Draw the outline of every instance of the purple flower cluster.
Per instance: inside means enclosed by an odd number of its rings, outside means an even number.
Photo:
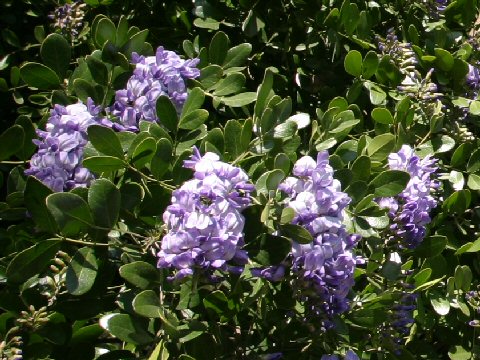
[[[89,185],[93,177],[89,170],[82,167],[83,149],[87,142],[87,128],[91,125],[100,123],[99,114],[100,108],[95,106],[90,98],[86,105],[81,102],[67,106],[55,105],[47,124],[45,131],[37,130],[38,140],[33,141],[38,147],[37,153],[32,156],[29,169],[25,170],[25,174],[34,176],[53,190],[58,192],[78,187],[84,187]]]
[[[245,220],[240,212],[251,204],[251,193],[255,188],[249,181],[248,175],[241,169],[220,161],[218,156],[213,153],[207,153],[202,157],[195,147],[194,154],[191,159],[185,162],[184,166],[194,170],[194,178],[184,183],[179,189],[175,190],[172,196],[172,203],[166,210],[163,216],[167,229],[167,234],[163,237],[160,250],[157,254],[159,268],[167,268],[172,267],[178,270],[175,277],[179,279],[194,273],[195,269],[212,270],[218,269],[233,271],[239,269],[226,264],[231,260],[239,265],[244,265],[248,259],[246,252],[240,248],[244,246],[243,229]]]
[[[430,156],[421,159],[415,155],[413,149],[408,145],[403,145],[398,153],[389,154],[389,169],[405,171],[410,174],[410,179],[405,189],[398,195],[394,197],[378,199],[379,205],[389,209],[389,215],[393,222],[390,228],[392,234],[389,241],[398,243],[399,248],[405,248],[412,249],[418,246],[426,235],[426,226],[431,220],[429,213],[432,209],[436,207],[437,202],[431,194],[432,190],[438,187],[438,182],[433,179],[434,174],[437,169],[436,164],[436,160]]]
[[[115,130],[138,130],[139,121],[143,120],[153,122],[157,121],[161,123],[162,119],[158,119],[156,112],[156,101],[162,95],[168,96],[180,114],[187,95],[186,80],[200,77],[200,72],[196,67],[200,59],[182,60],[175,52],[166,50],[161,46],[157,48],[156,55],[146,57],[133,53],[132,58],[135,69],[127,84],[126,89],[118,90],[115,97],[115,102],[110,110],[113,115],[118,118],[119,122],[110,124]]]
[[[469,70],[466,76],[466,83],[471,89],[475,91],[475,95],[477,95],[480,88],[480,69],[477,67],[469,64],[468,67]]]
[[[414,71],[417,63],[418,63],[415,53],[412,48],[411,44],[399,41],[397,37],[393,28],[388,30],[385,40],[377,36],[378,47],[382,55],[387,55],[390,57],[390,61],[392,61],[404,75],[406,75]]]
[[[381,329],[384,341],[389,344],[395,354],[399,357],[402,353],[402,347],[405,345],[406,339],[410,333],[411,326],[414,322],[413,313],[417,307],[416,303],[418,296],[418,294],[406,292],[408,290],[412,290],[415,286],[401,281],[399,284],[402,288],[398,302],[391,307],[387,322],[381,327]]]
[[[69,37],[73,40],[78,37],[79,33],[82,29],[84,24],[83,19],[85,14],[84,9],[86,6],[86,4],[80,1],[74,1],[71,3],[67,3],[63,5],[56,8],[53,13],[49,17],[54,20],[54,27],[59,30],[65,35]]]
[[[351,200],[346,193],[342,192],[340,182],[333,178],[333,170],[329,163],[327,151],[318,153],[317,161],[308,156],[301,157],[295,164],[293,170],[294,177],[288,177],[278,188],[288,195],[285,205],[295,210],[295,216],[291,223],[302,226],[312,234],[314,240],[308,244],[301,244],[293,241],[292,248],[292,271],[296,278],[293,282],[293,286],[298,290],[301,300],[305,301],[307,308],[316,314],[327,318],[346,311],[349,307],[346,297],[354,282],[353,275],[356,265],[359,261],[353,253],[353,249],[360,239],[359,235],[348,234],[343,224],[344,210]]]

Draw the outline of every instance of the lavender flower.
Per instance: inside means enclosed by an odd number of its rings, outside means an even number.
[[[406,339],[410,333],[410,328],[414,322],[413,313],[416,308],[416,301],[418,297],[418,294],[410,293],[406,292],[407,289],[412,290],[414,286],[402,281],[399,283],[402,288],[398,302],[390,310],[390,315],[388,320],[382,327],[382,333],[384,341],[388,342],[394,353],[399,357],[402,353],[402,347],[405,345]]]
[[[87,129],[90,125],[99,124],[100,120],[98,116],[100,111],[100,107],[96,107],[90,98],[85,106],[82,102],[67,106],[55,105],[44,131],[36,130],[40,139],[33,142],[39,147],[37,153],[32,156],[29,169],[25,170],[25,174],[34,176],[53,190],[58,192],[78,187],[84,187],[89,185],[93,178],[89,170],[81,166],[83,155],[83,149],[87,141]]]
[[[49,17],[54,20],[53,28],[60,30],[61,33],[73,40],[77,38],[84,25],[83,20],[85,14],[84,9],[87,5],[80,1],[73,1],[73,2],[65,4],[56,8],[53,13]]]
[[[138,130],[139,121],[143,120],[153,122],[157,121],[162,122],[156,115],[156,101],[162,95],[168,96],[176,107],[179,114],[187,97],[186,80],[196,78],[200,75],[200,71],[195,67],[200,59],[183,60],[174,52],[166,50],[162,47],[158,47],[155,56],[146,57],[133,53],[132,61],[135,66],[133,74],[128,81],[126,89],[118,90],[115,97],[115,102],[109,111],[119,119],[119,123],[109,123],[115,130]]]
[[[187,181],[172,194],[172,203],[164,213],[163,218],[167,228],[167,232],[161,243],[161,248],[157,255],[159,268],[167,268],[172,267],[178,270],[175,277],[179,279],[194,273],[195,269],[212,270],[216,269],[227,270],[235,270],[235,267],[229,267],[227,262],[232,261],[243,266],[248,258],[246,252],[241,249],[244,244],[243,236],[244,218],[240,212],[251,204],[250,194],[255,188],[249,181],[247,174],[241,169],[220,161],[218,156],[213,153],[206,153],[202,158],[197,148],[193,148],[194,154],[191,159],[185,162],[184,167],[194,169],[194,179]]]
[[[478,91],[480,88],[480,72],[479,68],[470,64],[468,64],[468,68],[469,70],[466,76],[466,83],[469,87],[471,89],[475,91],[474,96],[478,95]]]
[[[399,248],[405,248],[412,249],[419,245],[425,236],[426,232],[426,226],[431,220],[429,214],[432,209],[436,207],[437,202],[431,194],[432,190],[438,187],[438,183],[433,178],[436,168],[436,160],[429,156],[422,159],[415,155],[413,149],[408,145],[403,145],[400,151],[389,155],[389,169],[407,171],[410,175],[410,179],[406,187],[400,194],[393,198],[385,198],[377,200],[380,205],[389,209],[389,216],[394,221],[390,227],[391,235],[388,241],[398,243]]]
[[[296,214],[292,222],[305,228],[311,233],[314,239],[312,243],[302,244],[293,241],[291,256],[293,260],[292,271],[295,277],[293,284],[301,300],[305,301],[308,310],[319,316],[327,319],[324,324],[329,326],[328,320],[332,316],[346,311],[349,306],[346,297],[354,282],[353,277],[355,266],[358,260],[353,253],[353,249],[358,241],[360,236],[348,234],[343,223],[344,210],[350,201],[349,196],[341,191],[340,182],[333,178],[333,170],[328,161],[328,152],[324,151],[318,154],[317,161],[308,156],[301,157],[294,166],[293,173],[294,177],[288,177],[278,188],[288,195],[285,205],[294,209]]]

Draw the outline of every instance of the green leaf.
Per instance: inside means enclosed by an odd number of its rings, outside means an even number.
[[[480,101],[476,100],[472,100],[470,103],[469,108],[469,113],[473,115],[480,115]]]
[[[193,111],[199,109],[203,104],[205,98],[205,94],[203,90],[199,87],[195,87],[195,88],[191,90],[183,106],[182,111],[180,118],[184,118],[185,116],[189,114]]]
[[[207,110],[203,109],[198,109],[192,111],[186,115],[187,116],[181,118],[178,125],[179,128],[189,130],[193,130],[197,129],[208,119],[209,113]]]
[[[378,123],[384,124],[388,124],[389,125],[394,123],[394,119],[392,115],[388,109],[381,107],[373,109],[373,110],[371,114],[372,118]]]
[[[377,161],[381,162],[381,161],[385,160],[395,147],[395,136],[391,134],[387,133],[387,134],[378,135],[369,143],[366,149],[367,154],[372,161]]]
[[[43,41],[40,49],[40,53],[44,64],[50,68],[55,71],[59,78],[63,79],[70,64],[71,56],[71,50],[70,46],[67,41],[61,34],[54,33],[47,36],[45,40]]]
[[[158,293],[157,295],[153,290],[146,290],[139,293],[134,299],[132,303],[133,308],[135,312],[139,315],[149,318],[161,318],[161,306]]]
[[[222,97],[218,98],[220,102],[221,102],[228,106],[233,107],[241,107],[249,104],[255,101],[257,94],[254,92],[245,92],[233,96],[227,97]]]
[[[433,235],[425,238],[422,242],[414,251],[415,255],[423,258],[434,257],[442,253],[445,248],[447,244],[447,237],[439,235]]]
[[[232,160],[236,159],[243,151],[241,141],[241,136],[243,128],[239,121],[235,120],[228,120],[225,126],[225,150],[230,156]]]
[[[443,316],[448,314],[450,310],[450,303],[447,298],[443,297],[439,294],[435,293],[430,294],[430,302],[435,312],[440,315]]]
[[[156,113],[160,123],[166,127],[170,131],[173,133],[176,133],[179,119],[178,116],[177,111],[174,106],[169,97],[165,95],[161,95],[157,100],[156,105]]]
[[[397,170],[386,170],[378,175],[369,183],[369,187],[374,187],[374,195],[382,197],[388,197],[396,195],[403,191],[410,179],[410,175],[406,172]]]
[[[27,208],[30,214],[38,227],[43,230],[52,233],[57,233],[57,226],[55,220],[48,210],[46,203],[46,199],[53,191],[50,189],[37,179],[34,177],[30,177],[27,179],[24,197]]]
[[[169,358],[169,353],[167,349],[163,340],[160,340],[160,341],[148,359],[149,360],[168,360]]]
[[[414,276],[415,286],[416,287],[417,287],[427,282],[431,276],[432,272],[432,269],[428,268],[426,268],[422,270]]]
[[[94,172],[99,173],[106,172],[110,172],[118,170],[123,169],[126,165],[124,161],[118,158],[110,156],[93,156],[84,159],[82,163],[84,167],[85,167]]]
[[[283,234],[287,237],[300,244],[308,244],[312,242],[313,238],[311,234],[308,230],[303,227],[299,225],[289,224],[285,224],[280,227]]]
[[[268,234],[262,234],[253,242],[259,246],[259,251],[249,251],[249,253],[255,261],[264,266],[280,264],[287,256],[291,250],[291,242],[284,237],[279,236],[275,236]]]
[[[106,314],[99,320],[100,326],[122,341],[136,345],[145,345],[151,343],[154,339],[153,335],[147,331],[147,324],[127,314]]]
[[[147,165],[152,159],[156,152],[156,140],[152,137],[147,137],[134,142],[128,152],[128,156],[133,164],[137,169],[140,169]]]
[[[39,274],[44,271],[51,262],[55,256],[60,247],[61,242],[58,240],[43,240],[17,254],[11,261],[6,270],[6,275],[9,282],[16,283],[21,283],[33,276]]]
[[[156,152],[154,156],[151,161],[150,170],[153,176],[157,179],[161,179],[162,177],[168,169],[170,165],[170,161],[172,160],[172,153],[173,149],[172,144],[168,139],[164,138],[158,141],[156,145]]]
[[[281,225],[285,224],[289,224],[293,220],[295,216],[295,212],[292,208],[288,207],[285,207],[282,211],[281,215],[280,222]]]
[[[75,236],[82,232],[86,232],[89,228],[93,226],[93,218],[87,203],[79,196],[71,193],[55,193],[50,195],[46,199],[47,207],[53,216],[61,232],[66,236]]]
[[[86,57],[86,62],[90,72],[94,81],[101,85],[107,85],[109,81],[109,76],[107,66],[100,60],[90,55]]]
[[[365,55],[362,66],[362,74],[363,78],[368,79],[372,76],[374,75],[377,70],[379,63],[378,55],[375,51],[371,50]]]
[[[91,83],[82,78],[78,78],[73,81],[73,89],[75,93],[82,102],[86,103],[89,97],[95,100],[98,98],[97,93],[97,92],[94,87]]]
[[[447,199],[444,200],[443,207],[446,210],[450,213],[463,214],[470,204],[471,200],[471,194],[469,190],[459,190],[450,195]]]
[[[228,50],[224,61],[222,67],[225,69],[233,67],[243,66],[245,62],[250,54],[252,50],[252,45],[248,43],[243,43]]]
[[[356,77],[360,77],[362,73],[362,56],[360,52],[356,50],[353,50],[349,51],[344,60],[344,67],[347,73],[351,75]]]
[[[25,82],[28,86],[46,90],[58,88],[61,82],[57,74],[51,69],[43,64],[31,62],[26,62],[20,69],[20,76]]]
[[[121,197],[119,189],[110,181],[106,179],[97,179],[92,184],[88,191],[88,204],[90,207],[96,225],[108,229],[110,229],[117,223],[119,214]]]
[[[476,149],[471,155],[468,161],[467,166],[467,171],[470,173],[474,173],[480,170],[480,149]]]
[[[80,249],[76,252],[67,268],[66,277],[66,281],[67,291],[71,294],[77,296],[85,294],[92,288],[98,273],[98,262],[96,257],[94,248],[86,246]]]
[[[246,79],[244,75],[240,73],[232,73],[227,75],[227,77],[219,81],[215,86],[213,93],[216,96],[225,96],[237,93],[243,89]]]
[[[367,181],[370,179],[371,167],[371,161],[369,157],[364,155],[362,155],[357,158],[353,163],[351,169],[353,177],[352,181],[353,180],[356,180]]]
[[[137,261],[121,266],[119,270],[120,276],[133,285],[141,289],[146,289],[151,287],[155,285],[158,281],[160,272],[152,265],[148,263],[141,261]]]
[[[386,98],[386,93],[377,85],[369,81],[364,82],[364,87],[369,91],[369,95],[371,103],[374,105],[379,105],[383,104]]]
[[[115,157],[119,159],[123,159],[124,155],[122,147],[120,141],[113,130],[109,128],[103,126],[95,125],[90,125],[87,130],[89,140],[95,148],[97,150],[101,153],[106,155]]]
[[[453,153],[450,161],[450,165],[455,168],[459,168],[462,165],[466,163],[472,153],[472,144],[470,143],[463,143],[458,146]]]
[[[452,68],[454,64],[454,57],[448,51],[441,48],[435,48],[435,53],[436,61],[435,59],[436,66],[438,66],[441,70],[446,71],[450,71]]]
[[[114,44],[116,41],[116,34],[117,30],[114,24],[111,20],[104,16],[97,24],[95,29],[94,38],[96,43],[100,48],[103,47],[104,43],[108,41],[112,42]]]
[[[139,53],[143,53],[145,48],[145,42],[148,36],[149,31],[146,29],[140,31],[136,33],[132,36],[130,38],[122,48],[121,50],[124,55],[128,58],[130,58],[132,53],[135,52]]]
[[[228,36],[223,32],[220,31],[215,34],[212,39],[210,43],[208,54],[209,54],[209,59],[210,63],[215,64],[221,65],[225,60],[230,43]]]
[[[8,159],[11,156],[22,149],[24,140],[24,132],[23,128],[19,125],[13,125],[3,132],[0,136],[0,161]]]
[[[214,86],[222,78],[223,72],[222,68],[220,66],[216,65],[209,65],[201,69],[201,72],[199,80],[204,88],[208,89]]]
[[[283,171],[278,169],[274,169],[276,170],[269,171],[266,180],[266,186],[267,190],[277,190],[278,187],[285,177],[285,175]]]
[[[480,176],[476,174],[472,174],[468,175],[467,185],[469,189],[474,190],[480,190]]]
[[[256,103],[254,109],[254,113],[256,118],[260,118],[266,109],[269,98],[272,94],[273,80],[273,71],[268,67],[265,71],[264,78],[261,84],[258,86],[256,96]]]
[[[219,315],[225,315],[233,310],[233,306],[230,306],[229,300],[223,292],[219,290],[215,290],[206,296],[203,300],[203,304],[206,309],[210,309]]]

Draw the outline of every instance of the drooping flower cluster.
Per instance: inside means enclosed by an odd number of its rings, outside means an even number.
[[[424,77],[416,68],[418,61],[415,53],[412,48],[411,44],[399,41],[393,29],[389,29],[385,39],[377,38],[378,43],[378,47],[382,55],[388,55],[391,61],[399,70],[404,77],[401,83],[397,88],[399,92],[416,101],[420,110],[420,114],[425,115],[429,118],[433,115],[438,115],[442,114],[442,105],[439,101],[443,95],[438,91],[437,85],[431,79],[433,69],[430,69]]]
[[[163,237],[160,250],[157,254],[159,268],[167,268],[172,267],[178,270],[175,277],[177,279],[193,274],[196,269],[211,270],[219,269],[230,271],[239,269],[226,263],[231,260],[238,265],[244,265],[248,258],[246,252],[242,248],[244,244],[243,229],[245,220],[241,213],[251,202],[251,193],[255,188],[249,181],[248,175],[241,169],[221,161],[215,153],[207,153],[202,157],[195,147],[194,153],[191,159],[185,162],[184,166],[194,170],[194,178],[184,183],[179,189],[175,190],[172,196],[172,204],[168,206],[163,216],[164,222],[167,228],[167,234]]]
[[[401,280],[396,283],[400,288],[396,295],[399,297],[395,304],[391,306],[383,324],[378,329],[381,335],[382,340],[392,351],[396,356],[401,356],[403,348],[407,340],[411,330],[411,328],[415,321],[413,317],[415,311],[417,307],[416,301],[417,303],[418,294],[409,292],[416,286]]]
[[[426,226],[431,220],[429,213],[436,207],[437,202],[431,193],[433,189],[438,188],[438,182],[434,178],[434,174],[437,169],[436,164],[436,160],[430,156],[421,159],[415,155],[414,150],[408,145],[403,145],[398,153],[393,153],[389,155],[389,169],[405,171],[410,174],[410,179],[405,189],[396,197],[384,198],[378,200],[380,206],[385,207],[389,209],[389,215],[393,222],[390,227],[391,235],[388,241],[398,244],[400,249],[405,248],[412,249],[418,246],[422,241],[426,234]]]
[[[292,222],[303,227],[309,231],[313,237],[313,242],[306,244],[301,244],[293,241],[292,248],[292,272],[295,277],[292,285],[296,289],[301,300],[305,301],[308,310],[326,319],[325,325],[329,326],[328,319],[332,316],[343,312],[348,309],[347,295],[354,283],[353,274],[358,260],[352,251],[360,239],[359,235],[348,234],[343,223],[344,210],[351,200],[346,193],[342,192],[340,182],[333,178],[333,170],[328,161],[328,151],[318,153],[317,161],[308,156],[301,157],[295,164],[293,171],[294,177],[288,177],[278,188],[287,194],[286,206],[292,208],[296,214]]]
[[[422,1],[425,6],[426,6],[428,13],[429,17],[434,20],[439,20],[443,14],[443,13],[447,7],[449,2],[449,0],[424,0]]]
[[[168,96],[180,114],[187,95],[186,79],[193,79],[199,76],[200,72],[196,67],[200,59],[182,60],[175,52],[166,50],[161,46],[157,48],[156,55],[146,57],[133,53],[132,58],[135,69],[127,84],[126,89],[118,90],[115,97],[115,102],[110,110],[113,115],[117,117],[119,122],[111,123],[112,127],[117,130],[126,129],[136,131],[140,120],[144,120],[152,122],[157,121],[161,123],[163,119],[158,119],[156,112],[156,101],[162,95]]]
[[[84,147],[88,141],[87,136],[87,128],[91,125],[100,123],[99,114],[100,108],[95,106],[90,98],[86,105],[81,102],[67,106],[55,105],[51,112],[45,131],[37,130],[38,140],[33,141],[38,147],[37,153],[32,156],[29,169],[25,170],[25,174],[34,176],[53,190],[58,192],[78,187],[84,187],[89,185],[93,178],[92,173],[81,165]]]
[[[410,43],[400,42],[397,37],[393,28],[388,30],[385,40],[377,36],[378,47],[382,55],[388,55],[391,61],[395,64],[402,74],[407,75],[414,71],[418,61]]]
[[[73,2],[65,4],[56,8],[53,13],[49,17],[55,21],[53,25],[55,29],[59,29],[61,33],[74,40],[77,38],[84,25],[83,19],[85,14],[84,10],[87,5],[81,1],[73,1]]]
[[[478,91],[480,88],[480,69],[477,67],[470,64],[468,64],[468,68],[469,70],[466,76],[466,82],[469,87],[473,90],[475,91],[475,95],[478,95]]]

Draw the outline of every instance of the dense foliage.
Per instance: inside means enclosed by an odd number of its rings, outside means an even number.
[[[206,0],[187,1],[79,0],[4,0],[0,2],[0,188],[0,358],[5,359],[349,359],[479,359],[480,269],[480,125],[480,36],[477,17],[480,5],[476,0],[368,1],[338,0]]]

